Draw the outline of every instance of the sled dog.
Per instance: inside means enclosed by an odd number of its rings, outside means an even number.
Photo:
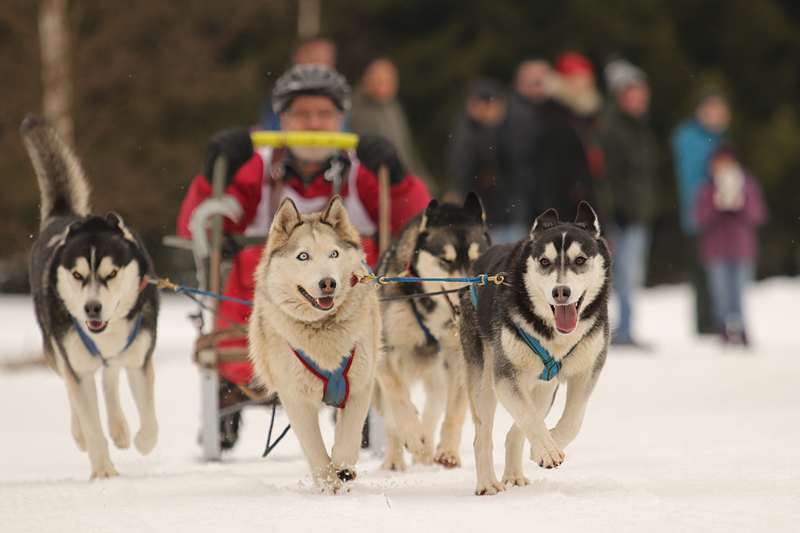
[[[423,281],[425,282],[388,284],[380,287],[379,296],[390,300],[382,302],[384,348],[386,355],[379,365],[375,402],[386,423],[387,433],[387,450],[383,468],[390,470],[405,470],[403,445],[412,452],[415,463],[429,464],[434,461],[448,467],[460,466],[459,446],[467,402],[459,371],[462,359],[457,322],[459,310],[459,298],[457,292],[410,299],[392,299],[461,288],[464,283]],[[440,205],[433,199],[425,211],[408,223],[398,238],[385,253],[377,266],[376,275],[428,278],[467,278],[470,265],[490,246],[483,208],[478,196],[470,191],[463,205],[446,203]],[[426,395],[426,401],[421,421],[410,398],[409,389],[415,381],[422,381]],[[443,410],[445,415],[438,447],[434,455],[434,432]]]
[[[102,386],[107,408],[109,433],[117,448],[128,448],[131,440],[128,425],[121,408],[118,388],[120,368],[125,368],[141,422],[134,444],[141,453],[148,454],[155,445],[158,431],[154,402],[154,376],[152,356],[155,343],[159,300],[156,286],[146,283],[146,276],[155,277],[151,261],[139,238],[125,225],[119,215],[110,212],[105,217],[90,215],[89,186],[78,159],[50,124],[34,115],[23,120],[20,132],[36,173],[41,193],[40,234],[32,250],[29,265],[30,282],[36,315],[42,332],[45,360],[65,381],[71,408],[72,434],[79,448],[88,452],[92,470],[91,479],[118,476],[109,455],[108,444],[101,425],[94,374],[102,367]]]
[[[376,364],[381,352],[380,339],[381,324],[376,290],[372,285],[358,283],[355,274],[366,275],[368,271],[359,233],[350,222],[342,199],[337,195],[331,199],[324,213],[300,215],[292,199],[285,199],[275,214],[263,254],[255,274],[254,307],[249,326],[250,357],[257,377],[266,388],[277,393],[309,463],[315,483],[324,490],[334,492],[343,488],[345,483],[355,478],[362,431],[372,396]],[[323,402],[338,408],[334,443],[329,457],[321,435],[318,419]]]
[[[565,459],[563,450],[578,434],[589,398],[606,358],[609,342],[608,298],[611,287],[611,258],[606,241],[601,236],[597,217],[589,205],[582,201],[574,223],[559,223],[556,210],[550,209],[537,218],[528,237],[519,242],[492,247],[472,265],[473,273],[507,272],[503,285],[473,286],[462,295],[460,333],[466,372],[466,385],[476,430],[474,445],[477,475],[476,494],[495,494],[509,484],[523,486],[531,483],[523,474],[522,455],[525,438],[530,442],[532,461],[545,468],[557,468]],[[492,454],[492,428],[498,398],[515,421],[507,436],[505,472],[500,483],[495,476]],[[567,385],[566,404],[560,420],[552,430],[547,429],[544,419],[551,407],[559,382]]]

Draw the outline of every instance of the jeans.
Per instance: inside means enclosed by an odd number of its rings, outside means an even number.
[[[652,237],[651,229],[646,224],[633,224],[613,230],[611,237],[615,245],[613,256],[614,291],[619,301],[619,318],[615,332],[615,337],[622,341],[631,339],[632,297],[634,292],[641,289],[644,285],[647,271],[649,250]]]
[[[743,314],[743,294],[745,285],[754,278],[755,262],[744,260],[721,260],[709,263],[705,267],[712,303],[713,316],[715,327],[721,332],[726,331],[726,325],[733,322],[742,329],[744,325]]]

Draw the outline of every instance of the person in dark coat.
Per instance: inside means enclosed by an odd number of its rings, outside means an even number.
[[[605,115],[604,125],[600,132],[600,140],[605,156],[607,179],[613,198],[614,226],[610,233],[614,255],[614,289],[620,305],[620,313],[612,343],[637,346],[632,336],[632,300],[635,292],[644,286],[653,225],[657,212],[657,150],[654,136],[648,120],[650,92],[645,73],[624,59],[609,62],[605,70],[608,88],[614,98]]]
[[[519,194],[512,180],[509,156],[507,117],[507,95],[503,87],[497,80],[481,78],[472,82],[468,87],[464,111],[457,118],[447,150],[447,164],[452,196],[459,201],[471,190],[477,192],[482,200],[493,245],[517,241],[526,235],[529,228],[518,200]]]
[[[550,97],[548,84],[552,76],[552,67],[544,60],[527,60],[519,65],[514,85],[514,92],[509,102],[509,133],[511,140],[512,171],[515,184],[525,195],[528,227],[543,212],[550,208],[556,209],[561,220],[575,220],[578,204],[584,200],[596,207],[589,166],[582,141],[569,119],[570,113],[566,107]]]

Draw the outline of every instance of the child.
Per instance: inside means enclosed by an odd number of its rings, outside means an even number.
[[[764,224],[768,215],[762,192],[757,180],[741,166],[738,155],[730,144],[724,142],[711,155],[708,166],[709,179],[704,182],[698,192],[696,210],[700,231],[700,258],[705,270],[711,294],[715,326],[725,342],[747,344],[742,307],[742,297],[745,284],[753,278],[758,255],[757,228]]]

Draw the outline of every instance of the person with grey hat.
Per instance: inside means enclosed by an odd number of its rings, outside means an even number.
[[[234,128],[213,136],[209,142],[205,168],[193,181],[181,207],[178,219],[178,235],[191,238],[191,215],[213,194],[210,179],[215,159],[222,153],[229,163],[224,193],[227,201],[237,205],[241,214],[238,220],[224,219],[223,229],[226,233],[266,236],[276,208],[284,198],[291,198],[302,215],[324,210],[333,194],[343,198],[350,220],[360,232],[369,263],[374,266],[378,256],[374,237],[378,229],[379,205],[379,187],[376,175],[379,166],[386,165],[389,172],[391,211],[390,231],[396,236],[408,221],[427,206],[431,197],[424,182],[407,171],[390,142],[378,135],[362,136],[355,152],[322,147],[262,148],[254,150],[249,132],[244,128]],[[333,68],[321,65],[295,65],[276,81],[272,94],[272,105],[284,131],[339,131],[351,105],[351,90],[344,77]],[[235,252],[224,292],[224,296],[252,302],[255,269],[264,246],[252,246]],[[218,367],[222,385],[221,400],[230,397],[229,391],[248,384],[252,379],[252,366],[248,363],[221,363]],[[224,299],[220,304],[219,314],[235,322],[247,323],[252,307]],[[220,436],[223,449],[232,447],[236,440],[240,419],[235,412],[230,420],[222,420]],[[246,338],[224,342],[226,346],[246,346]],[[224,321],[218,320],[219,328],[228,326]]]
[[[614,253],[614,291],[619,301],[619,313],[612,344],[642,347],[632,336],[633,299],[635,292],[644,287],[653,224],[658,213],[656,141],[648,119],[650,91],[645,72],[624,59],[617,59],[607,64],[604,71],[611,102],[605,114],[604,125],[600,132],[600,140],[605,156],[607,179],[613,198],[613,222],[609,235]]]

